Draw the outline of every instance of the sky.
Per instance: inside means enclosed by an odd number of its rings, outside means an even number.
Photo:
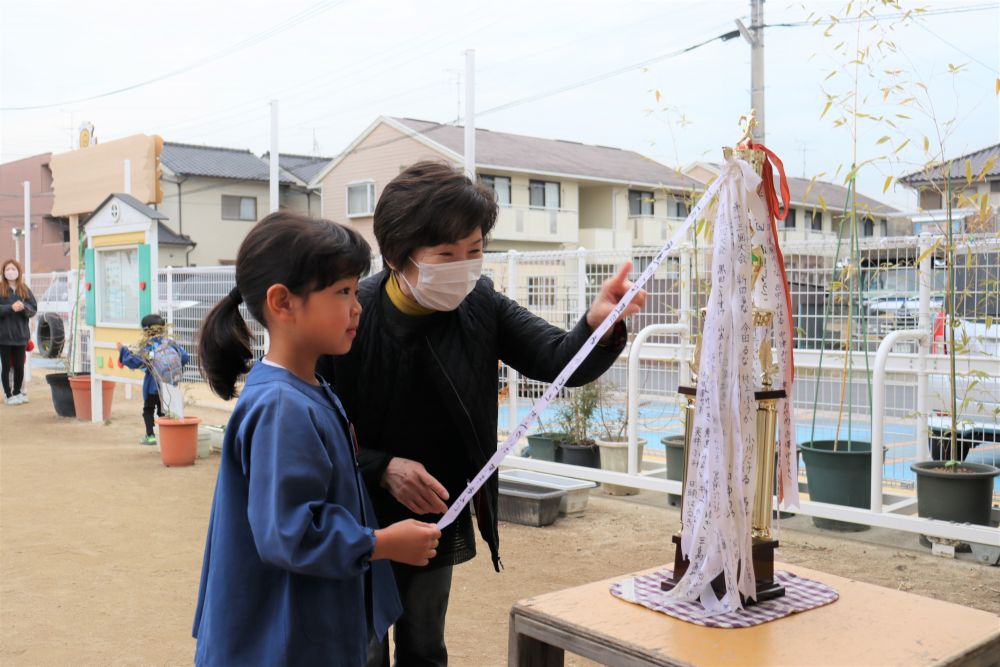
[[[687,52],[677,52],[734,29],[736,18],[749,24],[749,1],[635,0],[507,0],[503,3],[385,0],[241,0],[118,1],[0,0],[0,162],[68,149],[82,121],[92,122],[99,142],[139,133],[157,134],[170,141],[268,151],[270,138],[269,100],[278,99],[280,152],[336,156],[381,114],[447,122],[463,116],[465,49],[475,49],[476,126],[492,130],[630,149],[673,167],[721,157],[721,147],[739,139],[738,118],[750,109],[750,46],[742,39],[716,40]],[[885,179],[918,169],[929,159],[922,147],[926,135],[932,152],[943,143],[949,159],[1000,141],[1000,1],[968,0],[901,4],[929,10],[902,25],[895,8],[875,9],[880,21],[765,28],[765,143],[785,161],[787,174],[842,182],[851,162],[894,155],[866,165],[859,173],[858,191],[904,210],[916,207],[912,192],[893,183],[883,194]],[[799,23],[845,13],[847,2],[765,2],[765,24]],[[866,118],[836,128],[837,105],[821,118],[827,95],[851,91],[857,78],[859,112],[893,119],[896,130]],[[897,51],[881,57],[874,48],[858,72],[834,46],[872,43],[888,28]],[[927,87],[905,86],[918,99],[904,107],[881,103],[886,70]],[[872,62],[875,80],[864,72]]]

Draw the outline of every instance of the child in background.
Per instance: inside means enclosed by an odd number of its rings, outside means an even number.
[[[5,405],[20,405],[28,402],[27,396],[22,390],[26,357],[26,346],[30,342],[29,319],[36,314],[37,308],[35,297],[25,283],[20,263],[12,258],[3,263],[0,273],[0,369]]]
[[[145,426],[146,434],[139,442],[144,445],[155,445],[157,441],[154,432],[154,415],[164,417],[163,402],[169,399],[165,396],[161,396],[161,385],[167,391],[166,385],[175,387],[181,378],[183,367],[189,362],[189,355],[182,346],[168,336],[165,320],[157,314],[149,314],[142,319],[143,337],[138,343],[135,352],[118,341],[119,361],[125,366],[132,369],[144,369],[145,373],[142,389],[144,404],[142,414]],[[168,409],[176,411],[180,407],[168,405]]]
[[[319,355],[347,353],[354,341],[361,309],[356,292],[359,277],[369,270],[370,248],[359,234],[340,225],[281,211],[263,218],[244,239],[236,259],[236,288],[210,312],[202,326],[199,353],[202,371],[213,391],[227,401],[236,395],[236,383],[252,363],[251,334],[238,308],[241,303],[270,333],[267,355],[250,369],[226,430],[211,514],[193,631],[197,640],[196,665],[316,665],[356,667],[365,664],[370,645],[377,646],[402,609],[388,560],[422,567],[435,555],[440,531],[432,525],[409,519],[379,530],[357,466],[357,442],[337,395],[313,373]]]

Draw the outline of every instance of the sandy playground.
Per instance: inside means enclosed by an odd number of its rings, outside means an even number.
[[[194,467],[169,469],[162,466],[155,448],[139,446],[141,398],[126,401],[119,387],[109,424],[95,425],[55,416],[45,381],[37,374],[29,389],[30,405],[0,407],[0,662],[4,665],[191,665],[195,645],[190,633],[209,511],[219,458],[199,459]],[[646,494],[625,502],[594,491],[583,518],[562,519],[546,529],[501,524],[502,574],[494,574],[486,556],[456,568],[447,630],[452,665],[506,665],[508,610],[518,599],[664,564],[671,558],[669,535],[677,524],[677,512],[667,508],[664,495]],[[850,535],[783,529],[780,559],[874,584],[1000,613],[1000,569],[933,556],[916,546],[916,536],[906,536],[912,547],[888,547],[863,542]],[[191,409],[209,424],[224,424],[226,412]],[[569,665],[592,664],[567,655]]]

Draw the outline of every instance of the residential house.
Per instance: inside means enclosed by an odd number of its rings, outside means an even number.
[[[25,257],[25,241],[23,233],[23,181],[29,181],[31,190],[32,257],[31,268],[33,273],[67,271],[70,267],[70,236],[68,218],[51,216],[53,199],[52,174],[49,165],[51,152],[0,165],[0,257],[20,257],[23,264]],[[158,237],[160,264],[164,266],[179,263],[183,265],[187,251],[195,245],[191,239],[172,230],[160,216]],[[85,215],[81,220],[81,228],[86,221]],[[140,203],[129,197],[132,202]]]
[[[172,257],[170,262],[180,266],[210,266],[233,263],[240,244],[250,228],[270,211],[269,178],[269,163],[248,150],[165,142],[161,156],[163,201],[155,207],[167,216],[179,234],[189,236],[196,244],[184,258]],[[281,207],[313,215],[320,211],[320,197],[304,180],[321,167],[313,162],[327,163],[330,159],[280,155],[279,163],[279,199]]]
[[[848,217],[849,208],[848,189],[844,186],[823,180],[788,177],[790,209],[784,221],[778,221],[779,241],[836,241],[843,221]],[[860,238],[882,238],[910,233],[906,219],[901,212],[894,208],[865,195],[858,193],[856,198],[859,221]],[[712,162],[696,162],[684,168],[684,173],[705,185],[719,174],[721,164]]]
[[[691,195],[702,187],[696,180],[634,152],[611,147],[588,145],[571,141],[543,139],[476,128],[476,169],[479,180],[494,190],[501,210],[487,249],[494,251],[533,251],[583,247],[593,249],[626,249],[642,245],[661,246],[675,226],[686,216]],[[322,217],[353,225],[375,246],[372,228],[375,205],[384,186],[410,164],[423,160],[445,161],[459,167],[463,164],[464,127],[406,118],[379,117],[346,150],[315,175],[309,185],[322,191]]]
[[[901,177],[898,181],[917,192],[920,212],[914,218],[914,233],[928,232],[941,233],[947,230],[947,211],[945,196],[950,189],[952,198],[951,202],[954,231],[961,233],[987,233],[1000,231],[1000,222],[996,213],[1000,205],[1000,144],[996,144],[953,159],[946,164],[937,164]],[[974,179],[982,173],[983,180],[968,184],[966,163]],[[985,214],[982,205],[982,197],[986,197]]]
[[[51,216],[53,198],[52,187],[52,176],[49,164],[51,152],[0,164],[0,261],[10,258],[20,257],[22,264],[25,258],[23,182],[28,181],[30,185],[31,238],[32,272],[42,272],[69,269],[69,229],[67,219]]]

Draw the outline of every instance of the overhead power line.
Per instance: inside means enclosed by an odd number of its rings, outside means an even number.
[[[253,46],[346,2],[347,0],[332,1],[328,0],[316,4],[281,23],[266,30],[251,36],[235,44],[182,67],[170,71],[149,79],[91,96],[42,104],[5,107],[0,107],[0,111],[20,111],[52,108],[75,104],[112,96],[144,87],[202,67],[237,52]]]

